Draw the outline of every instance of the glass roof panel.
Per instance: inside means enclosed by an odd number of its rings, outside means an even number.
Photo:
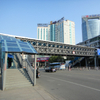
[[[2,46],[5,46],[4,42],[3,44],[2,42]]]
[[[6,42],[11,43],[16,43],[16,41],[8,40],[6,40]]]
[[[18,48],[14,48],[8,47],[8,51],[11,52],[20,52],[20,49]]]
[[[7,46],[12,46],[17,47],[19,46],[15,43],[7,43]]]
[[[23,49],[23,47],[26,48],[30,48],[28,47],[30,46],[21,44],[20,45]]]
[[[27,44],[27,42],[19,41],[20,45],[22,43],[23,44]]]
[[[22,48],[23,51],[30,52],[32,53],[32,51],[33,50],[29,49]]]
[[[2,51],[5,51],[5,47],[2,47]]]
[[[0,36],[0,41],[2,39]]]
[[[27,42],[24,42],[20,40],[13,37],[8,36],[0,35],[0,40],[2,44],[2,51],[9,52],[19,52],[32,53],[37,53],[37,52],[31,44]]]

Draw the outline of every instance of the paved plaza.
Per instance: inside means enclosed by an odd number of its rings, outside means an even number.
[[[6,90],[2,91],[1,88],[1,74],[0,77],[0,100],[57,100],[53,97],[42,88],[41,87],[37,85],[32,87],[27,87],[14,89]]]

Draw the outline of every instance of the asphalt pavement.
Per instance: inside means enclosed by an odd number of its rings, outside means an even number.
[[[37,78],[37,85],[32,87],[27,87],[14,89],[2,91],[1,88],[1,74],[0,77],[0,100],[100,100],[100,70],[86,70],[74,69],[70,71],[66,70],[60,70],[56,72],[46,72],[42,69],[40,69],[41,76],[38,80]]]
[[[43,70],[41,70],[41,76],[39,80],[37,80],[37,84],[42,87],[45,91],[52,95],[52,96],[58,100],[100,100],[100,70],[86,70],[88,69],[84,70],[83,69],[79,70],[81,69],[76,70],[78,69],[74,69],[70,71],[66,70],[63,71],[63,70],[55,72],[51,73],[53,72],[46,72]]]

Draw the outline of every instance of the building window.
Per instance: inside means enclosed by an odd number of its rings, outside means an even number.
[[[38,40],[39,38],[39,28],[38,30]]]
[[[48,44],[49,47],[51,47],[51,44]]]
[[[48,29],[46,29],[46,40],[48,40]]]
[[[36,42],[33,42],[33,45],[36,45]]]
[[[45,30],[44,28],[44,33],[43,40],[45,40]]]
[[[38,46],[41,46],[41,43],[38,43]]]
[[[41,29],[41,40],[42,38],[42,27]]]

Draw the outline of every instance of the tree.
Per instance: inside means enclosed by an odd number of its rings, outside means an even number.
[[[49,61],[50,63],[55,62],[64,62],[64,58],[61,56],[51,56],[49,59]]]

